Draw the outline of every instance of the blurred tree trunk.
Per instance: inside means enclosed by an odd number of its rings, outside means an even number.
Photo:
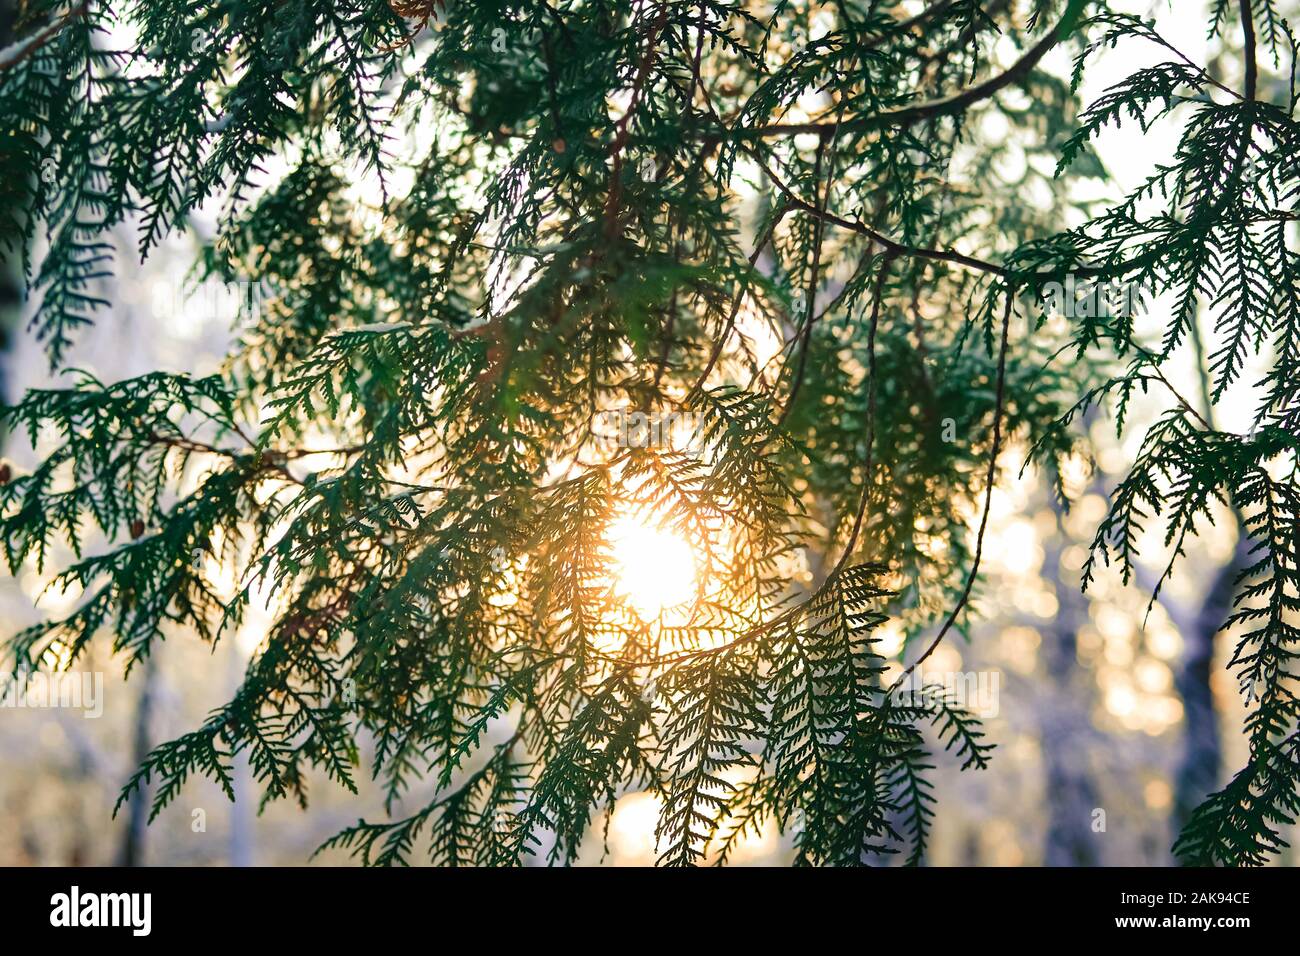
[[[1216,636],[1229,615],[1237,576],[1245,566],[1249,555],[1250,539],[1243,533],[1240,516],[1233,510],[1238,537],[1232,555],[1226,563],[1210,571],[1209,587],[1201,604],[1192,608],[1163,589],[1157,598],[1183,641],[1183,654],[1174,667],[1174,685],[1184,708],[1181,749],[1173,781],[1173,804],[1170,821],[1175,833],[1180,832],[1192,810],[1219,786],[1222,767],[1222,740],[1211,680],[1213,672]],[[1145,566],[1135,565],[1135,583],[1147,596],[1154,591],[1159,578]]]
[[[1222,742],[1211,684],[1216,636],[1229,615],[1237,577],[1247,562],[1251,543],[1237,520],[1238,538],[1231,558],[1215,573],[1203,602],[1183,632],[1184,654],[1175,675],[1175,685],[1184,706],[1184,736],[1182,753],[1175,780],[1173,815],[1172,821],[1176,832],[1181,831],[1192,810],[1218,787],[1222,764]]]
[[[246,751],[234,757],[232,787],[236,797],[230,808],[231,818],[229,849],[229,864],[233,867],[250,867],[254,865],[254,839],[255,819],[253,804],[256,799],[254,783]]]
[[[0,352],[7,351],[10,343],[10,330],[20,322],[23,284],[18,264],[9,257],[0,257]],[[17,6],[16,0],[0,0],[0,49],[13,43]],[[5,370],[0,367],[0,402],[9,400]]]
[[[246,749],[235,756],[232,762],[232,787],[234,798],[230,806],[230,823],[228,849],[229,865],[233,867],[250,867],[254,865],[255,822],[254,803],[256,799],[256,791]],[[247,663],[247,659],[238,646],[238,640],[230,640],[229,657],[233,685],[237,689],[242,682]]]
[[[1176,834],[1181,831],[1192,811],[1212,792],[1218,788],[1222,764],[1222,743],[1211,683],[1216,636],[1229,616],[1237,576],[1248,563],[1250,543],[1241,514],[1233,504],[1230,512],[1237,539],[1232,555],[1213,575],[1203,601],[1192,617],[1184,612],[1182,622],[1172,613],[1184,642],[1184,654],[1175,675],[1175,685],[1184,706],[1183,747],[1175,781],[1171,823]],[[1212,428],[1216,428],[1203,340],[1194,322],[1190,339],[1197,360],[1203,416]]]
[[[133,739],[132,770],[142,764],[152,747],[152,726],[159,679],[156,657],[152,654],[144,660],[141,688],[137,706]],[[128,802],[128,818],[119,858],[119,866],[131,867],[144,865],[149,808],[152,798],[152,789],[146,782]]]
[[[1043,578],[1050,582],[1059,608],[1054,620],[1041,628],[1043,660],[1048,682],[1048,702],[1040,710],[1040,733],[1046,774],[1045,792],[1048,814],[1043,863],[1048,866],[1094,866],[1099,864],[1098,835],[1092,831],[1094,809],[1098,807],[1098,794],[1090,773],[1087,742],[1090,735],[1089,694],[1080,678],[1077,653],[1078,633],[1088,620],[1088,598],[1082,593],[1077,574],[1061,566],[1066,547],[1073,542],[1063,524],[1063,512],[1053,493],[1047,492],[1056,520],[1056,534],[1044,544]]]

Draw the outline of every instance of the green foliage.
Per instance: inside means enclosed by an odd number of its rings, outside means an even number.
[[[273,622],[236,695],[196,730],[151,752],[121,799],[153,783],[155,815],[198,773],[232,791],[232,758],[246,752],[267,800],[306,798],[312,768],[351,789],[363,762],[385,790],[390,820],[359,823],[330,840],[372,863],[508,864],[534,852],[567,863],[622,792],[639,787],[662,800],[658,849],[665,864],[720,862],[767,821],[795,831],[800,863],[850,866],[899,852],[920,863],[934,812],[931,751],[982,769],[992,747],[955,700],[902,695],[873,644],[888,616],[929,649],[967,619],[991,488],[1008,445],[1028,438],[1046,459],[1072,452],[1080,407],[1147,386],[1194,331],[1200,298],[1216,318],[1212,398],[1240,379],[1250,351],[1275,344],[1260,438],[1218,432],[1183,402],[1153,428],[1097,539],[1097,555],[1129,562],[1143,521],[1168,512],[1175,554],[1217,502],[1231,499],[1259,544],[1234,621],[1250,627],[1236,662],[1260,687],[1245,774],[1206,804],[1178,845],[1193,860],[1258,863],[1296,808],[1295,699],[1291,692],[1294,484],[1272,465],[1294,454],[1298,297],[1287,207],[1295,193],[1293,105],[1235,92],[1183,57],[1135,73],[1077,116],[1073,90],[1038,65],[1059,44],[1087,59],[1086,38],[1160,40],[1146,24],[1080,3],[1039,2],[1021,25],[999,4],[938,2],[906,22],[889,5],[687,0],[137,3],[36,1],[26,6],[19,47],[0,68],[0,241],[30,267],[35,327],[56,367],[101,300],[96,281],[112,270],[109,230],[132,223],[144,256],[199,208],[219,209],[219,231],[199,257],[196,280],[249,283],[261,294],[216,378],[156,375],[30,393],[3,413],[41,452],[40,466],[0,487],[0,526],[11,571],[67,542],[78,556],[58,580],[85,590],[77,609],[14,637],[16,663],[69,663],[102,630],[134,661],[176,627],[218,642],[268,593]],[[1071,202],[1067,178],[1102,175],[1086,144],[1109,124],[1187,114],[1178,154],[1130,199],[1103,211]],[[648,617],[617,585],[612,527],[631,516],[680,536],[695,550],[696,594]],[[1032,298],[1066,274],[1147,283],[1178,298],[1161,345],[1144,348],[1129,316],[1091,315],[1057,327]],[[671,439],[614,448],[596,424],[609,411],[696,422],[694,451]],[[1269,0],[1253,4],[1265,48],[1287,57],[1291,34]],[[110,52],[112,25],[132,27],[132,48]],[[1008,36],[1022,52],[1010,67],[991,53]],[[208,568],[214,561],[237,583],[223,592]],[[1213,25],[1225,35],[1233,13],[1220,2]],[[1132,361],[1107,380],[1110,353]]]

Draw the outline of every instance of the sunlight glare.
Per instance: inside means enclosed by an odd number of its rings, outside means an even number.
[[[627,600],[643,620],[649,621],[659,617],[664,610],[682,606],[694,597],[696,586],[696,565],[694,553],[689,543],[673,531],[656,527],[637,516],[629,516],[615,521],[609,528],[615,566],[615,591]]]

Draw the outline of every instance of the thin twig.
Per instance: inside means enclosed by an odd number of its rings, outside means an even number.
[[[1063,37],[1062,24],[1053,28],[1019,60],[1003,73],[949,96],[908,106],[897,110],[848,120],[841,125],[845,132],[859,132],[906,125],[959,112],[977,102],[990,98],[1007,86],[1029,74],[1038,63]],[[731,130],[732,135],[741,138],[769,138],[814,133],[825,134],[833,125],[825,123],[806,123],[802,124],[776,124],[749,129]]]
[[[832,577],[844,568],[856,545],[863,521],[870,493],[873,464],[873,457],[876,423],[877,385],[876,352],[876,338],[885,283],[895,258],[894,254],[886,253],[881,262],[875,286],[867,340],[868,356],[868,392],[866,446],[864,458],[861,496],[849,539],[839,560],[832,571]]]
[[[815,307],[825,229],[824,215],[828,207],[834,182],[835,164],[835,148],[839,131],[838,122],[830,138],[829,147],[824,137],[819,144],[814,173],[814,189],[819,178],[822,157],[825,150],[829,149],[830,153],[825,187],[823,191],[819,214],[816,220],[813,253],[805,305],[806,311],[801,323],[802,328],[798,336],[799,346],[799,358],[790,392],[776,423],[779,429],[793,407],[805,375],[812,330],[816,316]]]
[[[1006,293],[1006,301],[1002,319],[993,426],[993,440],[988,464],[983,511],[977,534],[975,551],[962,594],[937,634],[921,655],[899,675],[886,692],[886,697],[900,686],[936,649],[953,626],[968,602],[980,567],[996,474],[996,464],[1001,448],[1003,415],[1005,398],[1006,358],[1008,349],[1009,327],[1015,291],[1009,286]]]
[[[746,293],[746,287],[743,282],[733,299],[728,320],[712,351],[708,362],[688,394],[694,394],[700,391],[719,358],[737,319],[739,309]],[[755,267],[758,259],[766,246],[771,240],[780,222],[789,210],[788,203],[778,208],[764,233],[757,242],[748,259],[751,270]]]
[[[831,224],[866,236],[897,256],[904,256],[922,258],[953,263],[1002,277],[1010,276],[1009,270],[988,261],[953,251],[912,246],[898,242],[858,221],[851,221],[821,210],[798,195],[778,176],[758,153],[742,144],[741,148],[754,160],[791,205],[816,216]]]

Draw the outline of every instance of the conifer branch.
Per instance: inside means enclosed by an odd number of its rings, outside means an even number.
[[[933,749],[979,771],[992,749],[975,719],[946,697],[907,699],[900,687],[967,616],[982,564],[999,459],[1013,436],[1028,435],[1049,479],[1093,437],[1086,416],[1106,402],[1122,432],[1147,391],[1168,406],[1148,427],[1095,532],[1084,584],[1114,559],[1127,579],[1152,529],[1165,532],[1167,578],[1227,506],[1254,550],[1237,583],[1235,675],[1248,690],[1248,762],[1192,816],[1175,846],[1184,860],[1238,865],[1267,862],[1300,809],[1296,531],[1300,516],[1300,259],[1292,247],[1299,135],[1290,107],[1267,99],[1294,44],[1273,3],[1241,3],[1245,96],[1226,87],[1141,20],[1100,12],[1069,79],[1039,72],[1049,51],[1071,40],[1084,3],[1068,0],[1057,26],[1033,41],[1051,4],[1036,4],[1014,64],[993,74],[983,51],[1014,27],[1008,6],[936,2],[913,14],[824,5],[811,41],[804,10],[743,0],[623,5],[545,2],[528,8],[434,1],[284,10],[162,1],[78,6],[0,54],[0,103],[13,134],[0,151],[0,241],[30,278],[32,328],[58,366],[88,323],[112,320],[110,271],[120,232],[137,222],[142,257],[201,206],[221,210],[194,272],[199,282],[258,291],[218,376],[152,373],[106,384],[84,373],[0,408],[0,423],[32,452],[0,465],[0,540],[10,572],[46,574],[83,598],[4,645],[13,662],[77,661],[103,640],[129,667],[180,631],[214,643],[269,589],[274,617],[238,691],[198,727],[149,753],[122,793],[155,784],[154,816],[200,776],[233,793],[232,756],[247,753],[266,800],[305,801],[313,769],[352,793],[363,761],[385,795],[385,819],[362,821],[328,843],[375,864],[515,865],[534,852],[570,864],[626,792],[658,798],[661,863],[721,863],[774,820],[797,863],[855,866],[891,854],[917,864],[934,830]],[[1121,121],[1144,130],[1176,114],[1181,141],[1130,194],[1108,205],[1076,202],[1072,179],[1104,175],[1092,142]],[[624,548],[642,535],[684,542],[692,582],[656,613],[636,592],[665,575],[622,569]],[[1092,50],[1132,38],[1160,54],[1075,110]],[[1259,362],[1261,406],[1249,433],[1222,432],[1213,408]],[[1205,321],[1206,408],[1185,400],[1168,365]],[[879,630],[888,619],[922,644],[919,656],[887,687]],[[1138,319],[1158,293],[1174,304],[1157,342]],[[1211,11],[1211,44],[1231,48],[1232,3]],[[113,18],[130,48],[102,50],[94,34]],[[1015,183],[1002,167],[1007,142],[1027,159]],[[402,17],[424,25],[438,12],[442,36],[413,37]],[[399,798],[422,788],[428,802],[395,819]],[[208,580],[213,563],[239,586],[232,598]],[[1116,283],[1142,292],[1120,308],[1105,300]],[[1036,93],[1023,107],[1002,94],[1018,85]],[[1005,120],[1005,140],[969,117]],[[1029,321],[1011,344],[1012,314]]]

